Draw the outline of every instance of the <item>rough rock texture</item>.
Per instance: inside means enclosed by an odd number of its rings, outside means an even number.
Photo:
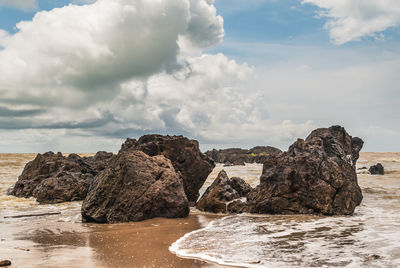
[[[176,172],[170,160],[161,155],[157,156],[151,157],[140,151],[127,150],[119,153],[111,163],[110,166],[97,176],[91,186],[88,194],[82,205],[82,217],[84,221],[103,223],[109,223],[135,221],[139,221],[156,217],[176,218],[189,216],[189,205],[183,187],[183,183],[180,174]]]
[[[264,163],[267,159],[269,155],[277,154],[282,151],[278,149],[270,146],[258,146],[248,150],[247,149],[233,148],[218,150],[214,149],[205,153],[207,155],[211,158],[218,163],[227,163],[225,164],[232,163]]]
[[[93,156],[84,158],[84,160],[91,168],[96,174],[107,168],[110,162],[115,155],[112,153],[103,151],[99,151]]]
[[[58,203],[62,202],[83,200],[86,196],[90,184],[94,177],[103,169],[107,161],[111,158],[112,154],[101,152],[90,158],[82,158],[75,154],[70,154],[67,158],[60,153],[47,152],[43,154],[38,154],[35,159],[27,164],[18,179],[10,194],[19,197],[35,197],[39,203]]]
[[[369,168],[369,172],[373,175],[384,175],[384,168],[382,164],[381,163],[377,163],[377,164],[372,166]]]
[[[241,197],[245,197],[250,192],[252,188],[245,181],[240,178],[236,177],[229,179],[225,171],[221,170],[214,182],[207,189],[199,201],[196,205],[196,208],[200,210],[205,211],[216,213],[226,213],[229,202]]]
[[[121,148],[120,152],[135,150],[140,150],[150,156],[162,155],[171,160],[172,163],[175,169],[181,173],[183,181],[185,192],[189,201],[192,202],[196,202],[199,196],[199,190],[215,166],[215,163],[208,157],[200,152],[198,142],[194,140],[190,140],[182,136],[144,135],[139,140],[131,139],[127,139]]]
[[[329,215],[349,215],[353,214],[355,207],[361,203],[362,197],[361,189],[358,185],[355,169],[355,165],[364,141],[358,138],[352,138],[341,126],[331,126],[333,127],[314,130],[305,140],[299,139],[285,152],[271,156],[264,164],[260,184],[248,196],[248,209],[254,213],[275,213],[290,214],[294,213],[309,214],[315,213]]]
[[[229,162],[224,163],[223,167],[224,165],[224,167],[233,166],[245,166],[245,162],[237,160],[236,159],[233,163]]]

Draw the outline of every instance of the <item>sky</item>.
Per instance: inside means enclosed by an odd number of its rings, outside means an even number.
[[[284,150],[298,138],[304,138],[315,128],[343,125],[351,136],[361,137],[365,142],[364,151],[400,151],[400,1],[394,0],[147,0],[0,0],[0,152],[7,153],[58,151],[67,152],[95,152],[99,150],[117,151],[124,140],[154,133],[186,136],[199,141],[202,149],[237,147],[248,148],[258,145],[272,145]]]

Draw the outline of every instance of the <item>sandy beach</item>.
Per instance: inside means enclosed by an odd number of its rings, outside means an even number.
[[[398,219],[399,189],[399,165],[400,153],[362,153],[357,167],[368,166],[379,161],[385,166],[387,175],[381,176],[359,174],[359,182],[364,194],[363,202],[352,217],[328,217],[293,215],[264,215],[230,216],[201,213],[192,209],[189,217],[182,219],[167,219],[157,218],[140,222],[116,224],[90,224],[81,222],[80,210],[81,202],[74,202],[51,205],[40,205],[33,198],[25,199],[6,195],[7,189],[13,185],[25,164],[35,156],[31,154],[0,154],[0,259],[8,259],[12,261],[12,267],[223,267],[215,263],[228,264],[241,264],[247,267],[261,267],[268,264],[299,266],[301,263],[311,265],[318,263],[328,266],[358,264],[365,267],[376,266],[395,267],[400,257],[399,245],[397,239],[399,231]],[[210,175],[200,192],[204,191],[215,178],[221,169],[225,169],[229,176],[241,176],[253,186],[257,184],[261,170],[261,165],[252,165],[225,167],[218,165]],[[12,218],[7,217],[37,213],[60,213],[56,215],[38,217]],[[179,258],[168,249],[174,244],[178,255],[188,258]],[[175,242],[186,234],[190,234],[178,243]]]
[[[180,258],[171,253],[168,249],[171,244],[186,233],[203,227],[216,216],[192,215],[186,219],[165,219],[157,218],[141,222],[109,225],[85,224],[79,224],[71,222],[58,221],[57,216],[48,216],[44,222],[43,217],[16,222],[3,223],[1,233],[0,256],[12,260],[12,267],[221,267],[198,260]]]

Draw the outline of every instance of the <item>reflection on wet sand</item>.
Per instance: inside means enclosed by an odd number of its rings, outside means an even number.
[[[94,250],[96,262],[100,265],[106,267],[214,267],[215,265],[208,264],[202,261],[179,258],[168,251],[168,247],[175,241],[186,233],[204,227],[199,221],[199,217],[203,219],[203,224],[211,220],[216,217],[207,217],[200,215],[193,215],[186,219],[156,219],[140,222],[124,224],[104,225],[90,225],[91,230],[88,238],[90,247]]]
[[[168,250],[169,245],[188,232],[201,228],[218,216],[194,215],[184,219],[156,219],[140,222],[108,225],[84,224],[57,221],[56,217],[48,217],[46,222],[41,219],[36,219],[10,223],[0,222],[2,229],[0,256],[5,256],[13,260],[13,267],[127,267],[220,267],[216,265],[197,260],[179,258]]]

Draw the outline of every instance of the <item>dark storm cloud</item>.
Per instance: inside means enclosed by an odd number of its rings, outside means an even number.
[[[19,110],[13,109],[8,109],[10,108],[0,106],[0,117],[21,117],[32,116],[44,113],[47,110],[43,109],[23,109]]]

